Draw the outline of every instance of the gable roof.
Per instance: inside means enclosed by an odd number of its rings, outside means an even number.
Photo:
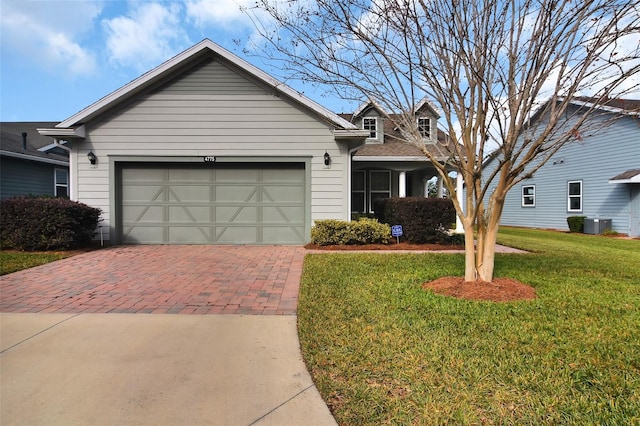
[[[43,127],[53,127],[57,122],[2,122],[0,125],[0,155],[4,156],[65,166],[69,165],[68,153],[52,145],[52,138],[40,135],[37,129]],[[23,137],[23,133],[26,133],[26,145]]]
[[[364,102],[351,114],[350,114],[352,118],[360,117],[361,116],[371,109],[375,109],[382,117],[388,116],[386,112],[378,103],[373,100],[368,101]],[[342,116],[345,114],[340,114],[338,115]]]
[[[284,96],[341,130],[352,131],[358,131],[357,127],[293,89],[208,39],[205,39],[177,55],[99,100],[58,124],[54,127],[65,129],[79,126],[139,93],[143,91],[186,64],[203,56],[211,53],[241,69],[272,89],[277,93]],[[52,128],[43,130],[53,130],[49,133],[55,133]]]

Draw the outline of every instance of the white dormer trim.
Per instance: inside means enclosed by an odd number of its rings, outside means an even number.
[[[372,100],[368,100],[360,105],[354,112],[353,115],[354,118],[363,116],[364,113],[369,109],[375,109],[382,117],[387,116],[386,112],[376,101]]]
[[[441,114],[441,111],[432,101],[425,97],[415,106],[414,114],[419,114],[423,107],[427,106],[433,113],[436,119],[440,118]]]

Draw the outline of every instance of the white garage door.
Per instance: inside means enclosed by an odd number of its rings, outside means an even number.
[[[242,165],[230,163],[217,163],[213,165],[144,165],[136,164],[122,166],[120,170],[121,199],[121,242],[126,243],[159,244],[302,244],[305,239],[305,175],[304,164],[265,164]]]

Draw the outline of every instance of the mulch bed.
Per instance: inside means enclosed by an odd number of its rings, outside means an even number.
[[[323,246],[312,244],[308,244],[304,246],[306,249],[315,250],[338,251],[351,251],[374,250],[386,251],[401,250],[428,251],[459,250],[464,250],[464,245],[453,245],[431,244],[411,244],[404,242],[399,243],[381,244],[355,245],[333,245]]]
[[[435,293],[468,300],[481,300],[499,302],[503,302],[521,300],[532,300],[536,298],[535,288],[516,280],[508,278],[494,278],[491,283],[480,281],[465,282],[463,277],[455,277],[447,276],[423,284],[424,289],[433,291]]]

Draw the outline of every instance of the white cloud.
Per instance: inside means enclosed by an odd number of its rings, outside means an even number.
[[[248,16],[243,9],[255,6],[255,0],[188,0],[186,3],[186,11],[187,19],[193,22],[196,27],[202,29],[208,26],[219,25],[227,27],[240,23],[246,26],[251,26],[252,24]]]
[[[182,11],[179,3],[172,3],[166,6],[158,3],[141,3],[126,16],[120,16],[103,21],[103,27],[107,34],[106,46],[110,61],[124,67],[132,67],[140,71],[147,70],[172,56],[192,44],[189,40],[187,33],[182,27],[181,19]]]
[[[27,1],[5,0],[0,3],[0,25],[2,29],[1,46],[2,50],[23,55],[28,60],[52,72],[67,75],[88,75],[97,69],[95,56],[92,51],[81,46],[80,41],[84,34],[90,30],[94,19],[100,14],[102,7],[101,2],[65,2],[43,1],[33,2]]]

